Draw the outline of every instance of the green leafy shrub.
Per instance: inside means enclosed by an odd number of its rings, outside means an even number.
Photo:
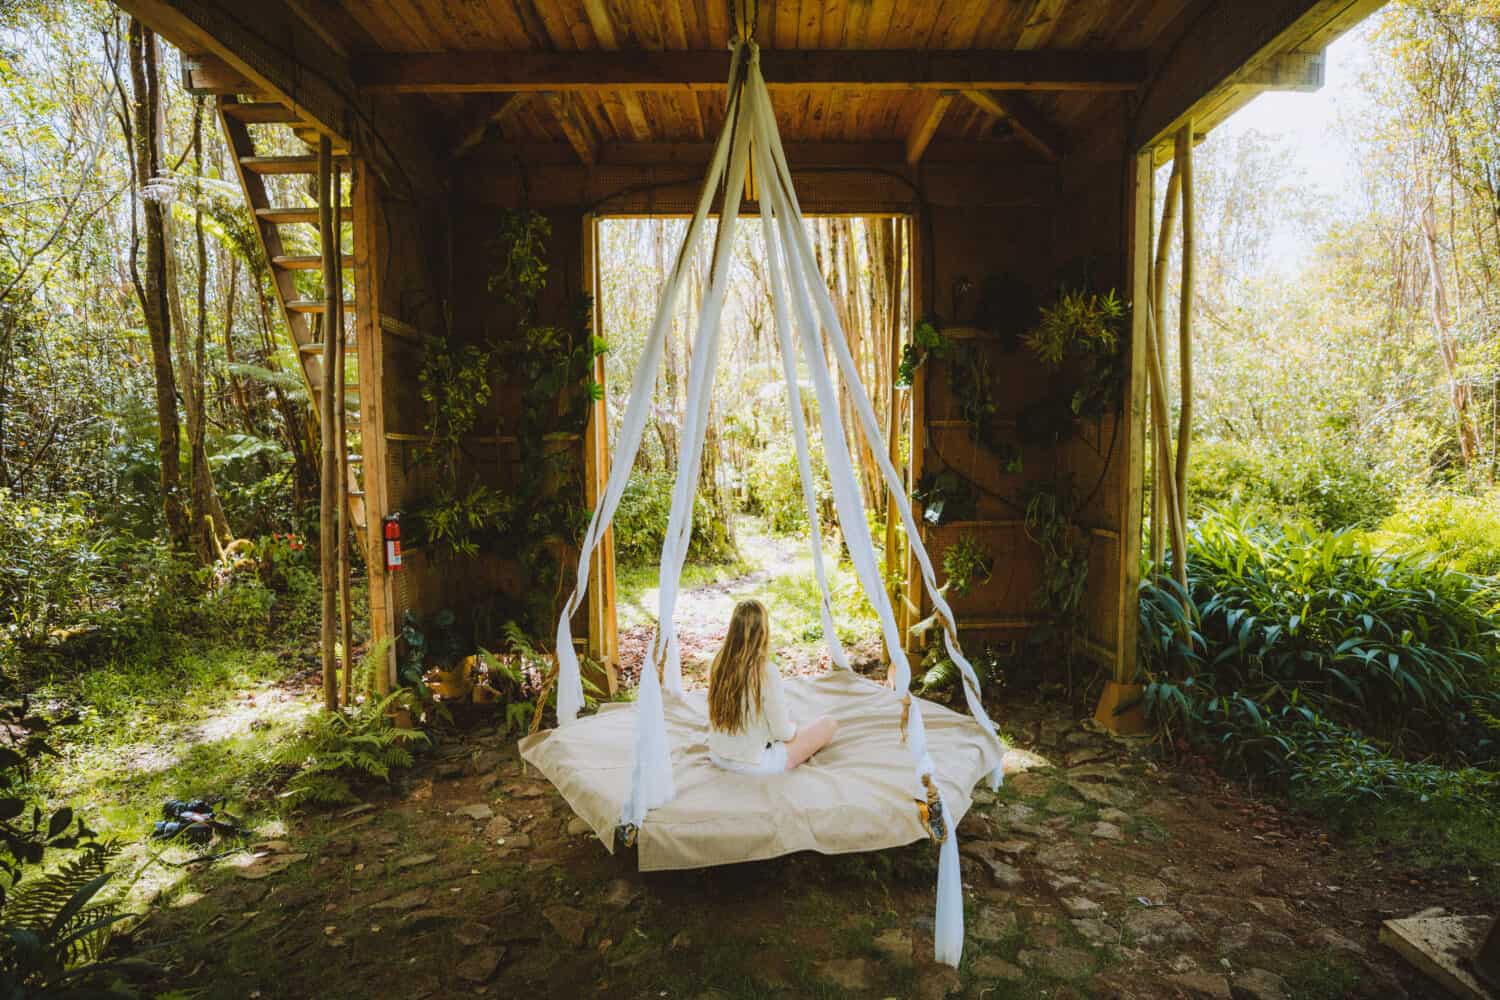
[[[1454,570],[1484,576],[1500,576],[1500,490],[1494,490],[1479,496],[1450,493],[1440,493],[1413,498],[1405,502],[1399,512],[1386,519],[1381,526],[1382,532],[1400,537],[1405,546],[1429,553],[1442,564]]]
[[[1493,788],[1492,772],[1500,760],[1493,720],[1500,699],[1500,662],[1494,618],[1496,591],[1482,580],[1442,568],[1424,555],[1380,549],[1359,532],[1277,526],[1234,515],[1210,513],[1190,530],[1187,592],[1168,579],[1142,585],[1140,658],[1148,673],[1146,711],[1167,735],[1215,744],[1221,756],[1250,775],[1266,776],[1312,801],[1350,803],[1362,797],[1441,796]]]
[[[675,472],[664,470],[636,470],[629,479],[613,521],[616,555],[623,565],[649,565],[659,560],[670,514]],[[713,517],[708,505],[701,497],[694,505],[693,526],[687,559],[696,563],[716,563],[725,561],[734,555],[726,526]]]
[[[942,561],[947,586],[951,595],[959,597],[966,596],[975,585],[981,585],[989,580],[993,567],[993,558],[971,533],[966,532],[944,550]]]
[[[100,960],[111,926],[124,918],[116,899],[106,893],[120,848],[100,841],[69,806],[47,812],[31,799],[30,783],[37,761],[57,756],[49,741],[54,730],[75,720],[50,718],[35,711],[25,699],[0,704],[0,905],[0,994],[6,997],[55,996],[126,996],[115,985],[124,966]],[[62,851],[71,854],[64,862],[43,873],[49,855]]]
[[[770,441],[753,459],[749,475],[750,512],[762,515],[769,530],[778,534],[805,535],[809,530],[795,445],[788,439]],[[820,524],[826,527],[833,523],[832,494],[820,438],[810,438],[809,446]]]
[[[1283,454],[1267,453],[1255,446],[1223,441],[1195,443],[1188,487],[1189,516],[1230,505],[1285,519],[1305,519],[1322,528],[1373,527],[1394,510],[1399,487],[1393,476],[1361,459],[1345,447],[1320,446]]]

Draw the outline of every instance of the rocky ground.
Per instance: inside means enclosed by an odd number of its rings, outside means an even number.
[[[998,795],[982,792],[960,828],[968,932],[963,967],[956,971],[930,961],[935,852],[928,843],[876,854],[835,857],[804,855],[701,872],[638,874],[629,855],[609,856],[549,785],[524,769],[509,738],[482,729],[445,743],[387,796],[353,809],[308,817],[260,848],[194,867],[134,932],[130,945],[168,968],[165,985],[212,997],[618,996],[623,997],[1090,997],[1379,998],[1432,995],[1375,939],[1380,920],[1435,904],[1472,909],[1473,886],[1460,874],[1414,884],[1412,873],[1342,849],[1317,827],[1243,795],[1204,770],[1158,767],[1141,744],[1113,740],[1033,707],[1000,712],[1024,751],[1009,761],[1018,772]]]

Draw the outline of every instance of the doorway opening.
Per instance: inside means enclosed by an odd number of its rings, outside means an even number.
[[[764,240],[758,219],[749,216],[737,229],[722,320],[722,346],[714,376],[702,467],[695,494],[692,540],[675,613],[685,682],[702,685],[737,600],[759,598],[771,614],[773,654],[784,673],[813,673],[828,669],[809,534],[766,273]],[[634,685],[657,623],[659,563],[680,459],[678,442],[695,324],[709,282],[713,224],[688,270],[688,281],[672,320],[652,402],[652,416],[613,525],[611,540],[595,561],[600,597],[592,612],[606,636],[601,651],[614,662],[621,685]],[[908,395],[894,384],[903,346],[912,324],[911,219],[904,215],[824,215],[805,222],[817,259],[898,470],[906,469],[910,438]],[[610,346],[600,369],[607,439],[594,444],[596,482],[603,481],[646,336],[689,221],[685,216],[608,216],[593,222],[597,330]],[[797,399],[808,425],[818,511],[836,626],[853,666],[872,670],[884,662],[878,621],[848,561],[828,485],[815,395],[800,358]],[[888,587],[894,587],[904,565],[904,538],[898,523],[888,529],[888,496],[869,445],[858,437],[850,388],[833,363],[843,423],[875,546],[884,556]]]

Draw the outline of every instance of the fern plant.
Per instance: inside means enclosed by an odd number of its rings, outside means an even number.
[[[358,706],[315,715],[298,737],[273,753],[274,763],[297,768],[282,795],[295,804],[357,802],[356,785],[374,778],[386,783],[394,770],[411,766],[414,761],[412,747],[429,742],[425,732],[397,727],[390,717],[392,708],[414,697],[411,691],[403,688],[379,698],[374,689],[375,665],[385,663],[388,641],[373,644],[356,670],[365,698]]]
[[[112,925],[126,917],[116,900],[102,895],[113,874],[111,867],[120,850],[114,843],[95,843],[80,850],[58,869],[15,887],[0,910],[0,993],[7,997],[31,995],[36,990],[94,987],[90,995],[116,995],[106,990],[100,991],[99,983],[111,973],[110,965],[99,962]]]

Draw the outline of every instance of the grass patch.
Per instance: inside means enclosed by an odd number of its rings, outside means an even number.
[[[1338,1000],[1351,995],[1362,978],[1358,964],[1348,956],[1330,950],[1319,954],[1303,955],[1279,963],[1280,967],[1275,969],[1285,979],[1289,995],[1294,1000]]]
[[[51,770],[47,792],[54,798],[71,802],[101,833],[133,840],[145,837],[165,798],[222,797],[231,812],[251,805],[262,816],[276,813],[275,801],[265,795],[276,775],[269,761],[275,746],[295,733],[315,706],[310,698],[295,696],[275,685],[286,673],[286,658],[271,651],[220,646],[184,655],[163,664],[127,663],[91,671],[72,682],[70,691],[57,682],[40,695],[80,706],[83,722],[66,733],[67,742],[62,746],[63,766]]]
[[[1500,837],[1496,837],[1497,819],[1494,810],[1481,803],[1440,802],[1424,804],[1393,803],[1365,810],[1357,819],[1341,821],[1334,826],[1346,843],[1367,854],[1387,856],[1393,853],[1399,862],[1432,873],[1462,873],[1475,880],[1481,897],[1500,898]]]

